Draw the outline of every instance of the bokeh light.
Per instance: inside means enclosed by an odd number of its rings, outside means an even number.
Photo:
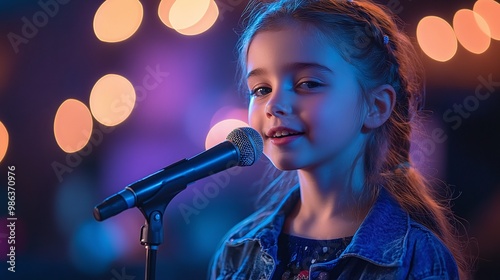
[[[4,124],[0,121],[0,162],[2,161],[7,151],[9,143],[9,135],[7,130]]]
[[[90,112],[86,105],[79,101],[74,99],[66,99],[59,107],[56,113],[54,123],[54,134],[57,143],[62,150],[68,153],[77,152],[87,145],[91,135],[93,126],[92,117]]]
[[[90,96],[90,107],[92,114],[97,121],[107,126],[114,126],[122,122],[128,118],[134,107],[136,99],[136,93],[132,83],[122,76],[115,74],[107,74],[97,81],[92,90]]]
[[[172,5],[177,1],[175,0],[161,0],[158,9],[158,14],[162,22],[168,27],[173,29],[174,28],[171,23],[169,18],[170,12]]]
[[[476,2],[474,6],[473,11],[480,15],[487,23],[489,27],[491,34],[491,38],[496,40],[500,40],[500,3],[496,2],[492,0],[481,0]],[[479,19],[478,24],[482,21]]]
[[[489,48],[491,41],[491,33],[488,25],[484,19],[478,14],[471,10],[463,9],[456,12],[453,21],[453,25],[457,38],[461,45],[469,51],[476,54],[480,54],[484,52]]]
[[[181,34],[191,36],[200,34],[208,30],[216,21],[219,14],[218,6],[217,5],[215,1],[210,1],[210,4],[208,9],[204,16],[197,23],[192,26],[185,29],[176,29],[177,32]]]
[[[450,24],[440,17],[434,16],[427,16],[420,21],[417,27],[417,39],[421,48],[427,56],[437,61],[444,62],[449,60],[456,54],[458,47],[457,39],[454,31]]]
[[[204,16],[207,12],[209,8],[211,0],[176,0],[172,5],[169,12],[169,20],[171,24],[174,29],[179,30],[185,29],[191,27],[200,21]]]
[[[120,42],[127,39],[135,33],[141,24],[143,17],[143,5],[137,0],[106,0],[101,5],[96,12],[93,23],[94,31],[98,39],[104,42],[109,42],[111,43]]]
[[[241,120],[233,119],[227,119],[229,120],[224,120],[214,125],[210,130],[207,135],[205,143],[205,147],[207,150],[212,147],[226,140],[229,133],[235,129],[241,127],[248,127],[249,125]]]
[[[245,121],[248,119],[248,109],[246,108],[241,108],[233,106],[224,106],[222,107],[221,107],[214,113],[212,118],[210,122],[210,127],[214,126],[216,124],[221,121],[228,119],[235,119]]]

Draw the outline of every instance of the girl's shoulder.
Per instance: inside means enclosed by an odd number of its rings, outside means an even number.
[[[435,249],[432,250],[441,250],[448,251],[447,247],[446,247],[441,239],[429,229],[420,223],[410,218],[409,224],[408,239],[409,245],[415,244],[428,246]]]
[[[414,273],[417,278],[423,278],[427,275],[437,275],[446,276],[446,279],[458,279],[458,269],[457,264],[451,252],[440,238],[427,228],[416,221],[410,220],[410,227],[408,233],[407,245],[406,247],[408,251],[407,254],[412,256],[412,265],[415,269]],[[418,268],[428,268],[426,269],[416,269]]]
[[[239,267],[246,263],[245,259],[247,256],[242,253],[248,251],[244,248],[256,247],[256,244],[262,245],[262,242],[256,242],[257,240],[261,241],[262,234],[263,232],[270,233],[276,218],[276,213],[264,208],[255,212],[229,230],[219,243],[218,248],[211,261],[209,276],[210,279],[216,279],[220,275],[226,274],[230,271],[234,272]],[[263,240],[268,240],[268,238],[264,238]]]

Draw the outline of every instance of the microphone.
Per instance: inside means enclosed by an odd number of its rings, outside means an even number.
[[[174,195],[185,189],[188,184],[200,179],[230,168],[236,166],[250,166],[256,162],[263,152],[263,141],[258,132],[249,127],[242,127],[236,129],[229,133],[225,141],[189,159],[183,159],[138,181],[131,184],[121,191],[107,198],[100,204],[95,207],[93,212],[94,218],[98,221],[102,221],[132,207],[143,205],[154,198],[158,193]]]

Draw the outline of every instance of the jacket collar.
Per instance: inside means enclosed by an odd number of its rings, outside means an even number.
[[[287,215],[291,212],[293,208],[300,199],[300,194],[299,185],[295,185],[286,196],[278,205],[274,210],[270,210],[267,208],[262,209],[242,222],[243,225],[236,231],[244,230],[245,227],[253,227],[241,236],[233,236],[230,240],[230,244],[236,246],[249,240],[258,239],[263,251],[270,253],[272,256],[277,257],[277,240],[281,231]]]
[[[401,266],[403,263],[403,258],[406,252],[407,235],[410,227],[410,219],[408,213],[403,210],[392,196],[381,186],[378,198],[365,219],[355,234],[351,242],[341,256],[342,257],[354,256],[365,259],[378,265],[387,266]]]
[[[410,220],[409,216],[383,187],[381,187],[378,197],[367,216],[353,237],[352,241],[339,258],[350,257],[356,257],[364,259],[378,265],[387,266],[401,266],[403,262],[403,256],[405,255],[407,238]],[[299,186],[295,186],[274,211],[270,212],[261,212],[260,214],[265,216],[258,225],[243,236],[239,238],[230,240],[232,245],[237,245],[245,242],[249,239],[258,239],[262,247],[262,250],[276,257],[277,253],[277,240],[282,228],[287,214],[290,213],[294,206],[300,198]]]

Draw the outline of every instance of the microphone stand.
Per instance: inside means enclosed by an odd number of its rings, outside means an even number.
[[[135,205],[142,213],[145,219],[145,223],[141,228],[140,243],[146,248],[146,259],[145,280],[155,280],[156,274],[156,260],[158,248],[163,242],[163,218],[166,208],[172,199],[179,193],[186,188],[189,183],[229,168],[240,165],[240,154],[239,146],[229,141],[225,141],[201,154],[189,159],[183,159],[127,187],[130,190],[125,190],[108,198],[102,203],[94,208],[94,217],[99,221],[106,219],[119,213]],[[254,149],[253,142],[249,141],[248,145],[251,145]],[[243,167],[247,164],[241,164]]]
[[[186,185],[178,192],[170,195],[166,197],[161,195],[156,195],[151,199],[137,206],[140,210],[145,218],[145,223],[141,228],[140,241],[141,245],[145,246],[146,252],[145,280],[156,280],[156,262],[158,247],[163,243],[163,218],[165,210],[170,201],[182,190],[186,188]]]
[[[166,208],[172,199],[180,192],[185,189],[189,183],[213,174],[235,166],[247,166],[253,164],[262,153],[262,140],[258,132],[250,128],[238,128],[229,134],[227,140],[196,156],[189,159],[184,159],[173,164],[130,185],[120,192],[110,197],[94,208],[94,216],[98,221],[102,221],[134,206],[139,208],[145,219],[145,224],[141,227],[140,242],[146,248],[146,257],[145,280],[156,280],[156,262],[158,247],[163,243],[163,218]]]

